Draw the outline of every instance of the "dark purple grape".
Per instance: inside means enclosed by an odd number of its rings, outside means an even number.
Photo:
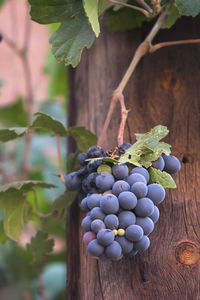
[[[95,233],[96,233],[101,230],[104,229],[105,229],[105,225],[103,221],[99,219],[95,219],[97,220],[93,220],[91,223],[91,230]]]
[[[131,225],[135,224],[136,220],[135,214],[129,211],[124,211],[120,212],[118,216],[119,222],[119,228],[120,228],[124,229]]]
[[[101,207],[94,207],[91,211],[90,213],[90,217],[92,220],[99,219],[103,221],[105,217],[105,215],[100,208]]]
[[[75,191],[79,189],[81,186],[81,180],[79,176],[78,177],[77,172],[73,172],[65,176],[65,183],[67,190],[71,191]]]
[[[132,144],[128,143],[124,143],[118,147],[118,151],[119,155],[123,154],[124,152],[132,146]]]
[[[156,224],[158,220],[160,215],[159,210],[157,206],[154,206],[154,212],[148,217],[151,218],[154,223],[155,224]]]
[[[134,250],[143,251],[147,250],[148,249],[150,245],[150,241],[148,237],[144,235],[141,240],[138,240],[140,241],[134,243]]]
[[[134,210],[135,214],[140,217],[145,217],[149,216],[153,213],[154,209],[154,205],[151,199],[150,199],[146,197],[139,199],[137,205]]]
[[[138,199],[141,198],[145,197],[147,195],[148,189],[146,184],[142,182],[138,182],[134,183],[131,187],[131,192],[135,194]]]
[[[148,236],[154,229],[154,224],[151,218],[150,217],[146,217],[142,218],[141,217],[137,217],[136,220],[136,224],[142,227],[142,228],[144,232],[144,234]]]
[[[88,163],[87,166],[87,172],[90,173],[96,171],[97,171],[98,167],[103,163],[101,160],[96,160],[96,161]]]
[[[167,155],[163,156],[163,157],[165,164],[164,171],[170,174],[173,174],[180,171],[181,167],[181,164],[179,160],[175,156],[171,155]]]
[[[111,189],[114,183],[114,178],[111,174],[106,172],[103,172],[97,176],[96,179],[96,185],[99,190],[103,192]]]
[[[92,209],[96,207],[100,207],[100,200],[102,196],[100,194],[94,193],[90,195],[87,197],[87,205],[89,209]]]
[[[141,167],[135,167],[135,168],[131,170],[130,174],[131,174],[137,173],[142,175],[145,177],[147,184],[149,182],[150,176],[148,172],[145,168]]]
[[[122,254],[122,249],[120,245],[117,241],[113,241],[110,245],[105,248],[105,253],[108,258],[113,259],[118,259]]]
[[[113,229],[117,229],[119,225],[119,221],[117,216],[113,214],[110,214],[106,216],[104,220],[104,222],[106,226],[106,228],[113,230]]]
[[[131,192],[127,191],[120,193],[118,197],[119,203],[121,208],[122,208],[126,210],[131,210],[136,207],[137,203],[137,199],[135,195]]]
[[[91,231],[91,225],[92,221],[90,217],[91,216],[86,216],[82,221],[81,225],[83,229],[85,232],[90,231]]]
[[[133,242],[137,242],[137,241],[141,240],[144,234],[144,232],[141,226],[137,225],[131,225],[126,228],[125,235],[127,239]]]
[[[112,173],[116,179],[120,180],[126,178],[128,175],[129,171],[127,166],[125,165],[127,164],[117,164],[113,166],[112,169]]]
[[[165,197],[165,192],[164,188],[159,184],[156,183],[148,185],[148,190],[147,197],[151,199],[154,203],[156,205],[160,204],[164,199]]]
[[[98,243],[99,242],[95,239],[96,240],[92,240],[88,245],[88,252],[93,256],[100,257],[98,256],[102,255],[104,251],[104,247]]]
[[[88,211],[89,209],[87,205],[87,201],[88,197],[84,197],[86,198],[82,199],[81,204],[81,206],[84,211]]]
[[[105,153],[102,148],[101,148],[97,146],[93,146],[89,148],[88,151],[88,158],[93,158],[104,157],[105,155]]]
[[[87,153],[79,153],[77,159],[81,166],[83,166],[87,163],[85,161],[88,157]]]
[[[118,199],[115,195],[111,194],[107,194],[103,196],[102,196],[100,200],[100,207],[103,212],[107,214],[114,214],[118,212],[119,208],[119,203]]]
[[[77,175],[80,177],[83,177],[88,174],[87,167],[88,166],[85,166],[83,167],[77,171]]]
[[[165,162],[162,156],[161,155],[158,159],[152,162],[152,167],[160,170],[163,171],[163,170],[165,166]]]
[[[142,183],[147,184],[146,179],[144,176],[138,173],[134,173],[132,174],[126,178],[126,180],[131,187],[134,183],[139,182],[144,182]]]
[[[116,240],[120,245],[122,249],[122,253],[125,255],[131,252],[133,248],[133,242],[132,242],[128,240],[124,237],[117,236],[116,239]]]
[[[83,236],[83,241],[85,245],[88,245],[92,240],[96,239],[96,236],[93,232],[89,231],[87,233],[86,231],[84,235]]]
[[[117,181],[113,184],[112,189],[112,193],[117,196],[122,192],[127,191],[131,190],[130,189],[130,186],[126,181],[120,180],[118,181]]]
[[[135,250],[133,247],[133,249],[128,255],[128,257],[132,257],[137,255],[138,251],[139,250]]]
[[[97,234],[97,239],[100,244],[104,246],[108,246],[109,245],[113,242],[115,237],[113,232],[109,229],[102,229],[104,230],[100,230]]]

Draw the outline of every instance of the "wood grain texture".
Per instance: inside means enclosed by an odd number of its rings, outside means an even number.
[[[67,299],[72,300],[186,300],[200,300],[200,263],[199,259],[200,243],[200,85],[200,45],[185,45],[162,49],[155,53],[147,56],[141,61],[136,70],[125,91],[125,99],[127,108],[131,109],[125,134],[125,141],[134,141],[134,132],[145,132],[157,124],[167,125],[171,131],[167,140],[173,147],[173,152],[179,159],[183,160],[181,172],[174,176],[178,187],[176,190],[167,190],[166,200],[159,206],[161,216],[153,232],[150,236],[151,246],[144,254],[138,255],[134,258],[128,258],[115,262],[104,262],[93,259],[87,252],[82,242],[82,232],[80,224],[84,215],[80,210],[77,203],[73,204],[68,214],[67,235]],[[76,70],[70,70],[69,125],[84,125],[94,132],[99,135],[103,125],[109,104],[109,95],[119,82],[128,65],[137,46],[143,40],[149,29],[149,23],[146,27],[124,34],[110,34],[105,29],[90,51],[84,51],[81,63]],[[157,38],[157,42],[162,41],[195,38],[200,38],[200,18],[193,19],[187,18],[181,20],[169,31],[163,30]],[[104,147],[107,149],[116,145],[120,111],[118,106],[108,130]],[[76,146],[70,142],[70,151]]]

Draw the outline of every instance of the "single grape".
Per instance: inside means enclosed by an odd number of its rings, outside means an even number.
[[[109,229],[102,229],[104,230],[100,230],[97,234],[97,239],[100,244],[104,246],[108,246],[109,245],[113,242],[115,237],[113,232]]]
[[[165,197],[165,192],[164,188],[159,184],[156,183],[148,185],[148,190],[147,197],[151,199],[154,203],[156,205],[160,204],[164,199]]]
[[[96,233],[101,230],[104,229],[105,229],[105,225],[103,221],[99,219],[95,219],[97,220],[93,220],[91,223],[91,230],[95,233]]]
[[[100,200],[100,207],[103,212],[107,214],[114,214],[118,212],[119,208],[119,203],[118,199],[115,195],[111,194],[107,194],[107,195],[102,196]]]
[[[114,183],[114,177],[110,174],[106,172],[103,172],[97,176],[96,179],[96,185],[99,190],[103,192],[107,190],[110,190],[112,187]]]
[[[82,178],[86,175],[88,174],[87,167],[88,166],[85,166],[83,167],[77,171],[76,172],[78,176],[78,177]]]
[[[77,172],[73,172],[65,176],[65,183],[67,190],[71,191],[75,191],[79,189],[81,186],[81,180],[79,176],[78,177]]]
[[[131,190],[130,189],[130,186],[126,181],[120,180],[118,181],[117,181],[113,184],[112,189],[112,193],[117,196],[122,192],[127,191]]]
[[[95,193],[90,195],[87,197],[87,205],[89,209],[92,209],[96,207],[100,207],[100,200],[102,196],[99,194]]]
[[[142,182],[138,182],[134,183],[131,187],[131,192],[135,194],[138,199],[141,198],[145,197],[147,195],[148,189],[146,184]]]
[[[146,217],[152,214],[154,210],[154,205],[151,199],[150,199],[146,197],[139,199],[137,205],[134,210],[135,214],[140,217]]]
[[[93,232],[89,231],[87,233],[86,231],[84,235],[83,236],[83,241],[85,245],[88,245],[92,240],[96,239],[96,236]]]
[[[82,183],[81,187],[84,193],[88,194],[89,192],[89,188],[88,190],[89,183],[87,178],[84,178],[82,182]]]
[[[126,178],[128,179],[126,179],[130,186],[132,186],[134,183],[139,182],[144,182],[142,183],[147,184],[146,179],[144,176],[138,173],[134,173],[130,175]]]
[[[92,220],[91,220],[90,216],[86,216],[82,221],[81,225],[84,231],[86,232],[91,230],[91,224]]]
[[[99,174],[103,173],[101,172],[106,172],[111,174],[112,172],[112,170],[110,166],[104,163],[105,164],[102,164],[98,167],[97,172]]]
[[[137,241],[141,240],[144,234],[144,232],[141,226],[137,225],[131,225],[126,228],[125,235],[127,239],[133,242],[137,242]]]
[[[93,256],[100,257],[98,256],[102,255],[104,251],[104,247],[98,243],[99,242],[95,239],[96,240],[92,240],[88,245],[88,252]]]
[[[164,171],[170,174],[173,174],[180,171],[181,167],[181,163],[180,163],[179,159],[172,155],[168,155],[163,156],[163,157],[165,164]]]
[[[87,205],[87,201],[88,197],[84,197],[86,198],[82,199],[81,203],[81,207],[84,211],[88,211],[89,209]]]
[[[105,155],[105,153],[102,148],[101,148],[97,146],[93,146],[89,148],[88,151],[88,158],[93,158],[104,157]]]
[[[117,164],[113,166],[112,169],[112,173],[115,178],[119,180],[123,179],[128,176],[129,171],[127,166],[125,165],[127,164]]]
[[[117,229],[119,225],[119,221],[117,216],[113,214],[110,214],[106,216],[104,220],[104,222],[106,226],[106,228],[113,230],[113,229]]]
[[[131,252],[133,248],[133,243],[128,240],[124,237],[117,236],[116,239],[116,241],[120,244],[122,249],[122,253],[125,255]]]
[[[127,191],[120,193],[118,197],[119,203],[121,208],[125,209],[126,210],[131,210],[136,207],[137,203],[137,199],[134,193]]]
[[[140,241],[134,243],[134,250],[143,251],[147,250],[148,249],[150,245],[150,241],[148,237],[144,235],[141,240],[138,240]]]
[[[138,252],[138,250],[135,250],[133,247],[133,250],[127,255],[130,257],[136,256]]]
[[[148,172],[145,168],[141,167],[135,167],[135,168],[131,170],[130,175],[136,173],[143,175],[145,178],[147,183],[149,182],[150,176]]]
[[[144,234],[148,236],[154,229],[154,224],[151,218],[150,217],[146,217],[142,218],[141,217],[137,217],[136,220],[136,224],[142,227],[142,228],[144,232]]]
[[[88,183],[88,187],[96,187],[96,178],[98,175],[98,173],[97,172],[93,172],[89,174],[87,178]]]
[[[118,230],[114,229],[112,230],[115,236],[117,236],[118,232]]]
[[[124,211],[120,212],[118,216],[119,222],[119,228],[120,228],[124,229],[131,225],[135,224],[136,220],[135,214],[129,211]]]
[[[79,153],[77,159],[80,165],[83,166],[87,163],[85,161],[88,157],[87,153]]]
[[[120,236],[124,236],[125,234],[125,230],[123,229],[118,229],[117,233],[119,237]]]
[[[159,210],[157,206],[154,206],[154,212],[148,217],[151,218],[154,223],[155,224],[156,224],[158,220],[160,215]]]
[[[160,170],[163,171],[163,170],[165,166],[165,162],[162,156],[161,155],[158,159],[152,162],[152,167]]]
[[[105,253],[108,258],[112,259],[116,259],[120,257],[122,253],[122,249],[120,245],[117,241],[113,241],[110,245],[105,248]]]
[[[103,221],[105,217],[105,215],[100,208],[101,207],[94,207],[91,211],[90,213],[90,217],[92,220],[99,219]]]

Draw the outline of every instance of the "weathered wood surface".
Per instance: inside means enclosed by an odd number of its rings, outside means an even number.
[[[200,231],[200,69],[200,45],[187,45],[164,48],[153,54],[145,57],[138,66],[125,91],[125,97],[127,108],[131,109],[128,119],[128,124],[126,128],[125,141],[134,141],[134,132],[146,132],[153,126],[160,124],[167,125],[171,131],[167,142],[173,145],[173,153],[183,162],[181,172],[174,176],[178,186],[177,190],[168,190],[165,201],[159,206],[161,215],[153,233],[150,235],[151,245],[148,251],[141,255],[115,262],[103,262],[93,259],[87,252],[82,240],[81,219],[84,215],[75,202],[69,212],[67,228],[67,264],[68,268],[67,293],[67,299],[74,300],[194,300],[200,300],[200,263],[199,259]],[[99,135],[103,125],[109,104],[109,95],[119,82],[137,46],[145,38],[148,27],[124,34],[111,34],[105,31],[89,52],[85,51],[78,69],[70,71],[69,125],[84,125]],[[195,19],[183,19],[168,32],[163,30],[158,37],[156,41],[162,41],[195,38],[200,38],[200,18]],[[105,148],[115,146],[118,126],[120,121],[119,115],[120,111],[118,107],[114,114],[106,137]]]

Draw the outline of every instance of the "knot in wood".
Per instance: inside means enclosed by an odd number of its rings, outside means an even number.
[[[181,242],[176,248],[175,253],[177,261],[183,264],[187,265],[191,265],[195,264],[199,260],[200,254],[199,248],[197,245],[190,242]]]

